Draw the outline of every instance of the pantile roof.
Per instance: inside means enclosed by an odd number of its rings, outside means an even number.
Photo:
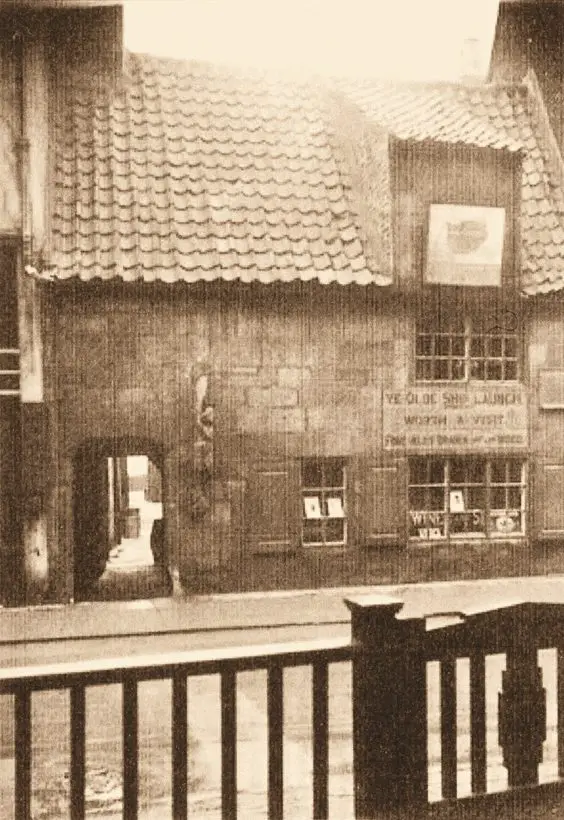
[[[258,74],[240,78],[231,71],[206,65],[128,54],[123,88],[110,105],[94,105],[86,98],[76,100],[73,117],[61,124],[56,144],[55,198],[52,218],[55,274],[59,279],[71,277],[175,282],[218,279],[267,282],[317,279],[324,283],[387,284],[391,279],[391,264],[382,270],[369,270],[349,198],[346,172],[337,165],[330,126],[330,97],[304,85],[265,82]]]
[[[220,279],[265,282],[293,280],[386,285],[393,280],[388,139],[447,142],[523,153],[522,215],[523,291],[529,294],[564,288],[564,207],[562,161],[551,142],[535,83],[512,86],[395,85],[365,81],[352,84],[293,83],[257,74],[238,75],[233,70],[204,64],[128,54],[123,86],[109,104],[77,93],[71,116],[58,123],[55,145],[55,181],[52,208],[52,276],[59,278],[188,281]]]

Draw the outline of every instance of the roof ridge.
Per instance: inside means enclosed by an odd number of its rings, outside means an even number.
[[[348,88],[355,87],[359,90],[373,88],[407,89],[412,91],[429,90],[442,91],[446,90],[476,92],[483,93],[489,91],[526,91],[526,85],[523,80],[518,82],[504,81],[472,83],[457,81],[404,80],[388,78],[352,78],[340,76],[332,78],[332,83],[340,88]]]
[[[315,72],[300,72],[296,69],[282,69],[270,67],[263,67],[191,57],[186,58],[169,56],[126,50],[124,55],[139,60],[149,60],[157,64],[204,68],[211,74],[228,74],[234,78],[268,81],[311,88],[322,86],[329,90],[336,88],[356,86],[360,88],[379,87],[439,90],[451,89],[455,91],[466,90],[470,92],[492,90],[522,90],[527,87],[524,82],[500,81],[488,81],[472,83],[452,80],[411,80],[383,77],[335,75],[330,74],[326,75]]]
[[[255,66],[208,60],[200,58],[185,58],[157,55],[146,52],[137,52],[126,50],[124,59],[134,59],[137,63],[149,61],[157,66],[179,66],[188,71],[198,68],[203,70],[211,76],[228,76],[234,79],[259,82],[267,84],[283,85],[307,88],[313,88],[319,85],[319,77],[315,75],[298,75],[291,71],[284,71],[283,69],[263,68]]]

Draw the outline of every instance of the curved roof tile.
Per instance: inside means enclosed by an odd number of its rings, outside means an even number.
[[[243,75],[213,65],[127,54],[123,86],[110,102],[78,95],[69,118],[57,123],[52,230],[53,266],[49,278],[187,281],[310,281],[386,285],[392,283],[391,212],[388,137],[414,141],[437,141],[523,153],[522,215],[523,289],[528,294],[564,288],[563,182],[551,153],[537,88],[532,85],[479,87],[366,82],[326,84],[292,84],[256,73]]]

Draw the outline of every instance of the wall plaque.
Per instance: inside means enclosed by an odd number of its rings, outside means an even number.
[[[539,371],[538,378],[538,394],[539,406],[543,409],[564,409],[564,370],[560,369],[549,370],[544,369]]]
[[[528,421],[526,392],[522,385],[509,386],[490,383],[483,386],[465,384],[444,386],[415,387],[401,391],[383,390],[383,423],[384,449],[406,449],[411,451],[438,452],[488,452],[502,450],[522,450],[528,447]]]
[[[425,279],[426,283],[465,286],[500,286],[505,222],[505,208],[491,207],[433,204],[430,208],[426,272]]]

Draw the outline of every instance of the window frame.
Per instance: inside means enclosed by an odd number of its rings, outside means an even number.
[[[459,384],[478,383],[482,384],[519,383],[522,374],[521,348],[518,331],[494,328],[497,332],[475,331],[476,323],[471,313],[465,313],[462,332],[455,328],[449,329],[433,328],[429,331],[420,329],[423,320],[421,316],[415,319],[414,370],[414,379],[416,384]],[[501,368],[502,378],[486,378],[487,370],[497,364]],[[436,352],[437,341],[449,339],[449,353]],[[449,375],[445,377],[436,376],[436,363],[445,362]],[[488,352],[493,340],[501,341],[501,355],[495,355]],[[429,362],[432,372],[428,378],[418,373],[419,365]],[[482,340],[483,346],[482,356],[471,353],[474,340]],[[463,339],[463,349],[461,353],[453,352],[453,343],[454,339]],[[421,338],[430,340],[430,353],[421,353]],[[483,377],[477,376],[472,372],[473,365],[481,363],[483,368]],[[505,351],[510,340],[514,346],[514,355],[507,355]],[[507,368],[512,363],[514,367],[514,376],[507,377]],[[455,365],[459,368],[460,377],[453,377]]]
[[[305,457],[301,459],[300,466],[301,516],[301,526],[300,541],[303,548],[345,548],[348,544],[347,484],[347,464],[345,458],[319,456],[321,457]],[[304,502],[307,497],[318,497],[321,511],[321,517],[311,518],[306,515]],[[343,516],[331,516],[326,513],[328,497],[340,497],[343,512]],[[304,483],[308,463],[310,466],[315,464],[321,475],[321,482],[316,485]],[[326,536],[329,526],[329,522],[342,521],[342,539],[332,540]],[[337,466],[341,473],[341,483],[337,485],[330,485],[326,480],[329,465],[333,470]],[[317,522],[321,538],[316,540],[307,540],[306,532],[309,521]]]
[[[470,540],[492,540],[525,538],[527,534],[528,468],[526,459],[510,455],[455,455],[433,456],[412,456],[408,457],[408,481],[407,517],[408,541],[415,543],[428,543],[432,541],[448,542]],[[460,512],[452,511],[452,492],[469,490],[475,488],[482,490],[484,498],[482,507],[469,507]],[[412,481],[412,466],[415,459],[420,459],[422,463],[427,462],[427,476],[431,476],[429,466],[432,461],[442,463],[442,481]],[[483,465],[483,481],[454,480],[453,463],[457,461],[470,465],[477,462]],[[467,515],[480,512],[482,519],[482,529],[456,532],[452,530],[453,516],[461,514]],[[411,501],[414,492],[424,490],[427,499],[431,499],[431,490],[442,489],[442,507],[433,507],[428,502],[425,509],[415,508]],[[497,519],[504,514],[512,520],[517,510],[520,517],[520,528],[514,531],[499,531],[493,527],[493,514],[497,514]],[[494,507],[492,503],[493,493],[503,489],[508,502],[511,491],[519,490],[519,506]],[[493,481],[493,467],[497,464],[504,464],[505,477],[503,481]],[[410,531],[418,525],[414,519],[415,515],[422,516],[420,530],[428,535],[415,535]],[[510,464],[519,465],[519,479],[511,478]],[[439,530],[441,519],[443,532],[431,534],[431,529]],[[429,522],[434,517],[433,525],[427,524],[425,516]]]

